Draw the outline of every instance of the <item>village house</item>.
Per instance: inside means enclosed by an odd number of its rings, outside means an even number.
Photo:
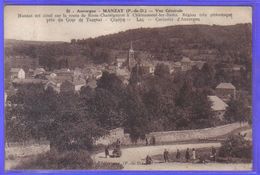
[[[144,64],[142,65],[141,65],[140,69],[141,69],[143,74],[154,74],[154,70],[152,70],[152,69],[149,65],[145,64]]]
[[[73,73],[74,75],[74,79],[85,79],[85,77],[82,72],[82,69],[78,68],[75,68]]]
[[[51,79],[53,80],[50,80],[46,83],[44,89],[45,87],[45,90],[49,88],[51,88],[58,93],[60,93],[60,87],[62,83],[63,82],[56,79]]]
[[[23,79],[16,79],[12,81],[13,86],[16,87],[22,86],[25,85],[33,84],[44,85],[48,82],[47,80],[32,78],[27,78]]]
[[[34,73],[34,70],[30,68],[28,71],[26,76],[29,77],[33,77]]]
[[[192,60],[191,62],[190,58],[186,57],[183,57],[181,61],[181,64],[182,68],[181,66],[182,71],[187,71],[191,69],[192,67]]]
[[[236,98],[236,90],[235,86],[231,83],[220,83],[216,88],[216,95],[222,99],[222,100],[226,102],[230,100],[232,98],[230,97]]]
[[[57,76],[58,78],[59,76],[59,79],[64,81],[68,80],[73,81],[74,73],[73,71],[70,71],[70,69],[58,69],[60,70],[55,70],[54,72]]]
[[[181,62],[175,62],[173,66],[174,72],[179,72],[183,69],[182,68]]]
[[[117,69],[119,69],[123,68],[124,64],[125,66],[126,59],[122,58],[116,58],[116,63]]]
[[[191,65],[196,67],[200,70],[201,70],[206,62],[204,61],[192,61]]]
[[[78,78],[79,79],[74,79],[74,81],[72,82],[74,86],[74,90],[75,92],[79,92],[80,91],[82,87],[86,86],[86,81],[84,79]]]
[[[11,76],[11,80],[18,79],[25,79],[25,71],[21,68],[11,68],[11,72],[10,70]]]
[[[222,120],[224,119],[224,115],[226,111],[226,109],[228,106],[225,102],[218,97],[216,96],[208,96],[209,99],[212,104],[211,108],[214,114],[214,117],[220,119],[218,120]]]
[[[58,77],[56,76],[58,75],[52,72],[48,75],[52,78]]]
[[[45,90],[46,89],[50,87],[55,91],[59,93],[62,92],[79,92],[83,86],[86,86],[86,81],[82,79],[78,79],[73,81],[67,80],[63,80],[65,81],[58,79],[53,79],[49,81],[48,82],[45,86]]]
[[[35,77],[39,75],[41,75],[45,73],[45,69],[43,68],[37,68],[34,70],[33,77]]]
[[[110,73],[116,73],[117,67],[116,65],[109,65],[107,66],[106,66],[105,70]]]

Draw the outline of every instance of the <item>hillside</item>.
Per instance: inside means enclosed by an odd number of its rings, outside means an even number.
[[[251,24],[239,24],[235,25],[227,26],[192,25],[172,26],[160,28],[143,28],[128,30],[113,34],[92,38],[78,40],[72,39],[71,43],[61,42],[45,42],[29,41],[7,40],[5,43],[5,52],[6,56],[25,55],[33,59],[39,59],[39,63],[42,64],[42,60],[53,59],[56,61],[50,61],[55,65],[61,60],[67,59],[71,67],[75,67],[84,65],[89,61],[93,61],[97,64],[107,62],[112,62],[116,56],[126,52],[129,48],[131,40],[132,41],[134,49],[140,55],[159,60],[180,60],[182,56],[187,56],[192,58],[190,59],[211,60],[238,62],[244,61],[246,57],[251,59],[252,35],[252,28]]]

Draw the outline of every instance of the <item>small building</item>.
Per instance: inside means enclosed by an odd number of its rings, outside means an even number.
[[[220,83],[216,88],[216,95],[226,102],[230,100],[232,98],[230,97],[236,98],[236,90],[235,86],[231,83]]]
[[[28,85],[32,84],[37,85],[43,85],[43,86],[48,82],[47,80],[39,79],[32,78],[20,79],[16,78],[18,79],[14,79],[12,82],[13,86],[15,87],[19,87]]]
[[[38,75],[41,75],[45,73],[45,69],[43,68],[36,68],[34,71],[33,75],[34,77]]]
[[[198,68],[200,70],[201,70],[206,62],[204,61],[192,61],[192,66],[194,66]]]
[[[191,69],[192,67],[192,60],[191,62],[190,58],[186,57],[183,57],[181,61],[182,71],[187,71]]]
[[[226,109],[228,106],[225,102],[218,97],[216,96],[208,96],[209,100],[213,103],[212,104],[211,108],[214,113],[214,116],[219,119],[222,120],[224,119],[224,115],[226,111]]]
[[[83,79],[79,79],[81,78],[77,79],[74,79],[73,83],[74,85],[74,90],[75,92],[79,92],[80,91],[82,87],[86,86],[86,81]]]
[[[50,87],[51,88],[58,93],[60,93],[60,89],[62,82],[56,79],[51,79],[53,80],[49,80],[45,85],[45,90],[49,88]]]
[[[54,73],[58,76],[56,77],[60,77],[58,78],[64,81],[69,80],[69,81],[73,81],[74,73],[73,71],[70,71],[70,69],[58,69],[60,70],[55,70]]]
[[[174,72],[178,72],[182,70],[182,67],[181,62],[175,62],[173,65]]]
[[[52,72],[52,73],[49,74],[50,77],[53,78],[57,77],[57,74],[56,74]]]
[[[10,70],[11,74],[11,80],[18,79],[25,79],[25,71],[21,68],[11,68],[11,72]]]
[[[30,68],[27,73],[27,77],[33,77],[34,74],[34,70]]]
[[[80,68],[75,68],[73,74],[74,72],[74,79],[84,79],[85,77],[83,73],[82,74],[82,69]]]
[[[140,66],[143,73],[144,74],[152,74],[153,75],[155,70],[155,66],[152,62],[146,61],[142,61],[141,66]]]
[[[126,59],[122,58],[117,58],[116,61],[117,68],[119,69],[123,68],[124,65],[126,61]]]
[[[4,106],[6,106],[7,99],[8,97],[8,95],[5,91],[4,94]]]

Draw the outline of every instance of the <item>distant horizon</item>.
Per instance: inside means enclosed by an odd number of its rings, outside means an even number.
[[[104,36],[117,34],[122,32],[126,32],[132,30],[143,29],[147,29],[164,28],[176,26],[199,26],[197,25],[206,26],[228,26],[243,25],[248,24],[252,25],[252,23],[248,22],[244,23],[239,23],[227,25],[207,24],[179,24],[166,26],[158,27],[141,27],[129,29],[124,30],[116,32],[103,35],[102,34],[98,36],[85,38],[72,38],[68,40],[64,41],[66,40],[30,40],[24,39],[8,38],[4,38],[4,40],[14,40],[18,41],[33,42],[51,42],[56,43],[54,42],[66,43],[70,43],[72,39],[80,40],[83,39],[93,39]]]

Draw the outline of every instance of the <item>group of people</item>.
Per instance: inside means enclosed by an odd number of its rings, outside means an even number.
[[[109,153],[109,148],[108,144],[105,148],[105,155],[106,159],[108,157],[120,157],[121,155],[121,143],[119,139],[118,139],[115,144],[114,147],[112,154],[111,156]]]
[[[191,160],[196,160],[196,152],[195,148],[192,148],[191,156],[190,154],[190,150],[191,149],[187,148],[185,154],[185,158],[186,162],[189,162]]]
[[[197,161],[199,163],[206,163],[205,157],[199,156],[197,156],[197,152],[196,152],[195,148],[192,148],[190,152],[190,148],[187,148],[185,152],[185,161],[188,162],[192,161],[193,162]],[[216,149],[213,146],[211,149],[211,153],[210,158],[211,160],[216,161],[216,157],[217,153]],[[169,152],[166,148],[163,153],[164,162],[169,162],[170,160],[169,156]],[[181,159],[181,153],[179,149],[177,149],[175,157],[177,162],[179,162]],[[146,160],[146,164],[152,164],[153,161],[152,160],[151,156],[147,155]]]

